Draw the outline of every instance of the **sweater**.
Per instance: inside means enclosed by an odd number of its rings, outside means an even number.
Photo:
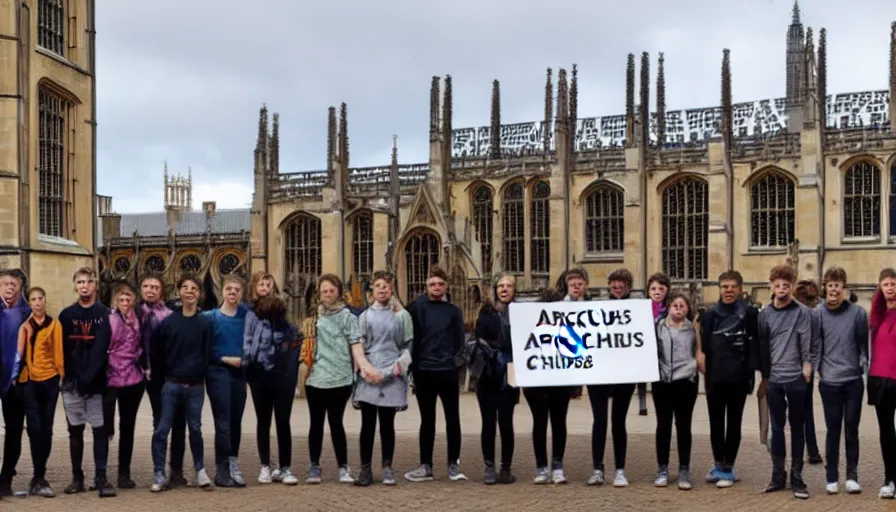
[[[814,362],[813,356],[812,323],[810,310],[793,299],[785,307],[777,308],[772,304],[762,310],[760,314],[760,348],[768,364],[761,369],[763,377],[773,383],[784,384],[801,378],[803,364]]]
[[[108,319],[110,310],[98,301],[86,308],[76,303],[64,309],[59,316],[59,321],[62,326],[65,375],[62,388],[67,391],[74,391],[82,395],[103,394],[107,387],[106,371],[111,333]]]
[[[166,317],[162,324],[157,340],[159,349],[163,356],[160,362],[161,367],[154,370],[167,380],[173,380],[184,383],[197,384],[204,381],[210,360],[212,329],[206,316],[197,312],[190,316],[184,316],[180,310]]]
[[[412,303],[408,309],[412,319],[414,339],[412,345],[412,363],[414,370],[431,371],[456,371],[455,356],[462,350],[464,342],[464,326],[463,315],[460,309],[446,300],[430,300],[428,296],[424,295]]]
[[[305,385],[321,389],[329,389],[350,386],[354,383],[354,372],[351,346],[361,342],[361,336],[358,319],[348,308],[343,306],[330,310],[321,310],[316,325],[316,341],[314,345],[313,363]]]
[[[818,328],[817,343],[819,355],[816,366],[822,382],[837,384],[851,381],[862,377],[868,363],[868,344],[869,334],[867,314],[863,308],[844,300],[837,308],[832,310],[824,303],[819,304],[813,311]]]
[[[871,341],[871,358],[869,376],[879,377],[896,381],[896,309],[888,309],[882,293],[878,290],[873,297],[870,318],[870,325],[872,334]],[[869,399],[871,393],[869,389]]]
[[[208,319],[212,329],[212,336],[211,355],[213,363],[220,363],[223,357],[243,357],[243,351],[246,317],[249,310],[244,304],[239,304],[235,316],[230,316],[223,313],[220,308],[202,312],[202,315]]]
[[[113,310],[109,318],[111,333],[108,368],[107,373],[109,387],[120,388],[132,386],[142,383],[144,379],[145,359],[142,358],[143,352],[140,321],[135,311],[131,310],[126,318],[119,310]]]
[[[24,346],[23,365],[17,382],[24,383],[29,381],[42,382],[58,376],[64,377],[64,364],[62,336],[62,328],[58,320],[46,316],[42,324],[38,324],[32,315],[20,330],[20,336]]]

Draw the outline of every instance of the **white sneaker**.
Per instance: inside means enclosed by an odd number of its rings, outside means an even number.
[[[197,487],[202,489],[206,489],[211,488],[212,482],[205,468],[198,470],[197,473]]]
[[[859,494],[862,490],[860,485],[857,480],[847,479],[845,485],[847,494]]]
[[[271,478],[272,482],[278,483],[281,482],[282,478],[282,472],[280,468],[276,468],[272,470],[271,474]]]
[[[552,472],[552,482],[555,484],[563,484],[567,483],[567,479],[564,471],[561,467],[560,469],[554,469]]]
[[[892,481],[890,481],[880,489],[879,494],[879,498],[884,499],[894,499],[896,496],[896,484]]]
[[[547,484],[549,481],[549,472],[547,467],[541,467],[536,469],[535,477],[533,483],[539,485]]]
[[[615,477],[614,479],[613,486],[619,488],[624,487],[628,487],[629,483],[624,473],[624,469],[617,469],[615,473]]]
[[[268,484],[272,483],[272,474],[270,466],[266,465],[262,465],[257,480],[261,484]]]
[[[827,494],[834,495],[839,493],[839,487],[838,482],[830,482],[826,484],[825,489],[827,493]]]
[[[350,468],[347,464],[339,468],[339,483],[353,484],[355,480],[352,476]]]
[[[275,472],[279,473],[279,481],[286,485],[292,486],[298,484],[298,480],[296,476],[291,472],[291,467],[286,467],[276,470]]]
[[[598,485],[604,485],[605,481],[604,472],[600,469],[595,469],[586,482],[586,484],[591,486]]]

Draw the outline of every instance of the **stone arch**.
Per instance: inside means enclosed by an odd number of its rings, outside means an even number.
[[[400,246],[399,275],[399,281],[404,284],[402,289],[405,303],[410,303],[426,291],[426,282],[430,268],[440,263],[442,254],[441,239],[438,233],[429,228],[420,227],[408,232]]]
[[[583,223],[584,251],[586,255],[618,254],[624,252],[624,224],[625,192],[624,187],[612,181],[604,179],[597,179],[586,187],[580,195],[579,200]]]
[[[708,275],[708,263],[709,185],[706,179],[699,175],[687,173],[677,175],[662,182],[658,188],[661,204],[661,230],[662,270],[670,279],[682,281],[697,281],[706,280]]]
[[[744,183],[749,195],[748,212],[750,223],[750,248],[786,248],[795,240],[796,214],[796,192],[797,180],[792,174],[776,166],[768,166],[754,173]]]
[[[322,263],[322,235],[320,218],[302,211],[298,211],[285,218],[280,226],[284,264],[281,278],[282,289],[287,300],[290,318],[299,324],[305,316],[311,313],[311,299],[316,282],[321,273]]]

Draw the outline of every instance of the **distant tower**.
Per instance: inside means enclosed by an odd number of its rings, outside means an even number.
[[[169,176],[167,162],[165,162],[164,173],[164,206],[165,210],[190,211],[192,207],[192,175],[191,168],[188,168],[188,175],[185,177],[179,174],[173,176]]]
[[[787,31],[786,76],[787,130],[793,132],[800,131],[803,123],[803,110],[805,91],[802,90],[806,71],[806,39],[803,25],[801,21],[798,0],[795,0],[792,13],[792,22]]]

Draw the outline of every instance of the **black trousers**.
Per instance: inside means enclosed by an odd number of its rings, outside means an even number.
[[[170,456],[169,461],[171,472],[178,473],[182,473],[186,447],[186,436],[187,426],[184,408],[177,408],[175,413],[170,436]],[[154,375],[152,379],[146,384],[146,389],[150,402],[152,413],[154,431],[158,426],[162,416],[162,388],[165,382],[162,375]]]
[[[10,482],[16,474],[16,467],[22,453],[22,441],[26,415],[25,404],[19,391],[13,387],[2,401],[2,409],[5,426],[5,431],[2,466],[0,470],[0,483]]]
[[[271,465],[270,448],[270,436],[272,415],[276,426],[279,458],[278,463],[279,467],[291,467],[292,444],[290,418],[295,396],[297,377],[256,368],[248,370],[247,379],[255,408],[257,423],[257,441],[260,460],[262,465]]]
[[[319,465],[322,449],[324,430],[324,420],[328,422],[330,429],[331,437],[338,465],[343,466],[348,463],[346,432],[343,423],[344,412],[352,391],[352,386],[325,389],[306,386],[306,398],[308,403],[310,420],[309,431],[309,452],[311,464]]]
[[[391,467],[395,448],[395,434],[394,419],[397,411],[396,407],[380,407],[364,402],[360,402],[362,421],[360,436],[360,456],[362,465],[371,465],[377,422],[379,418],[382,451],[382,467]]]
[[[863,405],[864,385],[862,377],[847,382],[834,384],[823,382],[819,382],[819,391],[822,399],[825,422],[827,430],[826,437],[826,482],[837,482],[839,478],[839,452],[841,432],[845,432],[845,444],[847,479],[857,479],[857,469],[859,457],[859,427]]]
[[[896,424],[894,424],[894,415],[896,415],[896,382],[890,379],[872,376],[868,378],[868,389],[869,401],[874,405],[879,428],[879,438],[884,468],[884,480],[886,483],[896,481]]]
[[[459,407],[459,389],[457,372],[453,370],[439,371],[431,371],[415,370],[413,374],[414,390],[420,411],[421,421],[419,439],[420,463],[432,466],[436,424],[436,405],[437,399],[441,400],[446,423],[448,458],[448,464],[457,463],[460,457],[461,447],[461,431]]]
[[[119,410],[119,459],[118,474],[124,476],[130,476],[131,463],[133,452],[136,420],[145,389],[145,384],[142,382],[132,386],[121,388],[108,388],[104,401],[104,423],[107,433],[111,438],[114,434],[114,421],[116,404]]]
[[[802,376],[796,379],[786,383],[769,382],[767,386],[767,397],[772,435],[771,451],[772,457],[784,459],[786,455],[785,423],[789,421],[791,430],[791,464],[798,468],[802,467],[805,450],[805,419],[806,401],[809,390],[809,386]]]
[[[565,452],[567,437],[567,416],[571,394],[570,387],[543,387],[541,388],[525,388],[523,392],[529,406],[533,419],[533,425],[532,438],[537,468],[547,467],[548,463],[547,448],[547,432],[549,419],[552,433],[552,453],[551,464],[554,469],[562,469]]]
[[[693,413],[698,393],[698,382],[690,380],[679,380],[671,382],[657,382],[652,385],[652,392],[657,417],[656,442],[657,461],[658,465],[669,465],[673,421],[674,420],[677,437],[679,461],[679,466],[683,468],[689,468],[692,443],[692,435],[691,430]]]
[[[730,470],[735,464],[742,436],[742,421],[747,394],[744,383],[731,384],[723,383],[714,383],[707,388],[706,396],[710,427],[710,438],[713,455],[716,463],[726,470]]]
[[[24,384],[19,384],[27,420],[27,431],[30,443],[35,478],[46,478],[47,462],[52,450],[53,426],[59,394],[59,376],[44,381],[30,381]]]
[[[519,401],[520,389],[503,389],[503,383],[484,380],[477,381],[476,394],[482,419],[481,440],[482,455],[485,462],[494,463],[496,448],[496,430],[500,429],[501,441],[501,467],[508,470],[511,466],[515,447],[513,416],[515,407]]]
[[[609,420],[612,424],[612,429],[615,463],[617,469],[624,469],[626,461],[627,441],[626,418],[634,390],[636,384],[615,384],[611,385],[588,385],[588,393],[593,416],[592,435],[592,456],[594,469],[604,469],[604,458],[608,421],[608,403],[612,398],[612,409]]]

